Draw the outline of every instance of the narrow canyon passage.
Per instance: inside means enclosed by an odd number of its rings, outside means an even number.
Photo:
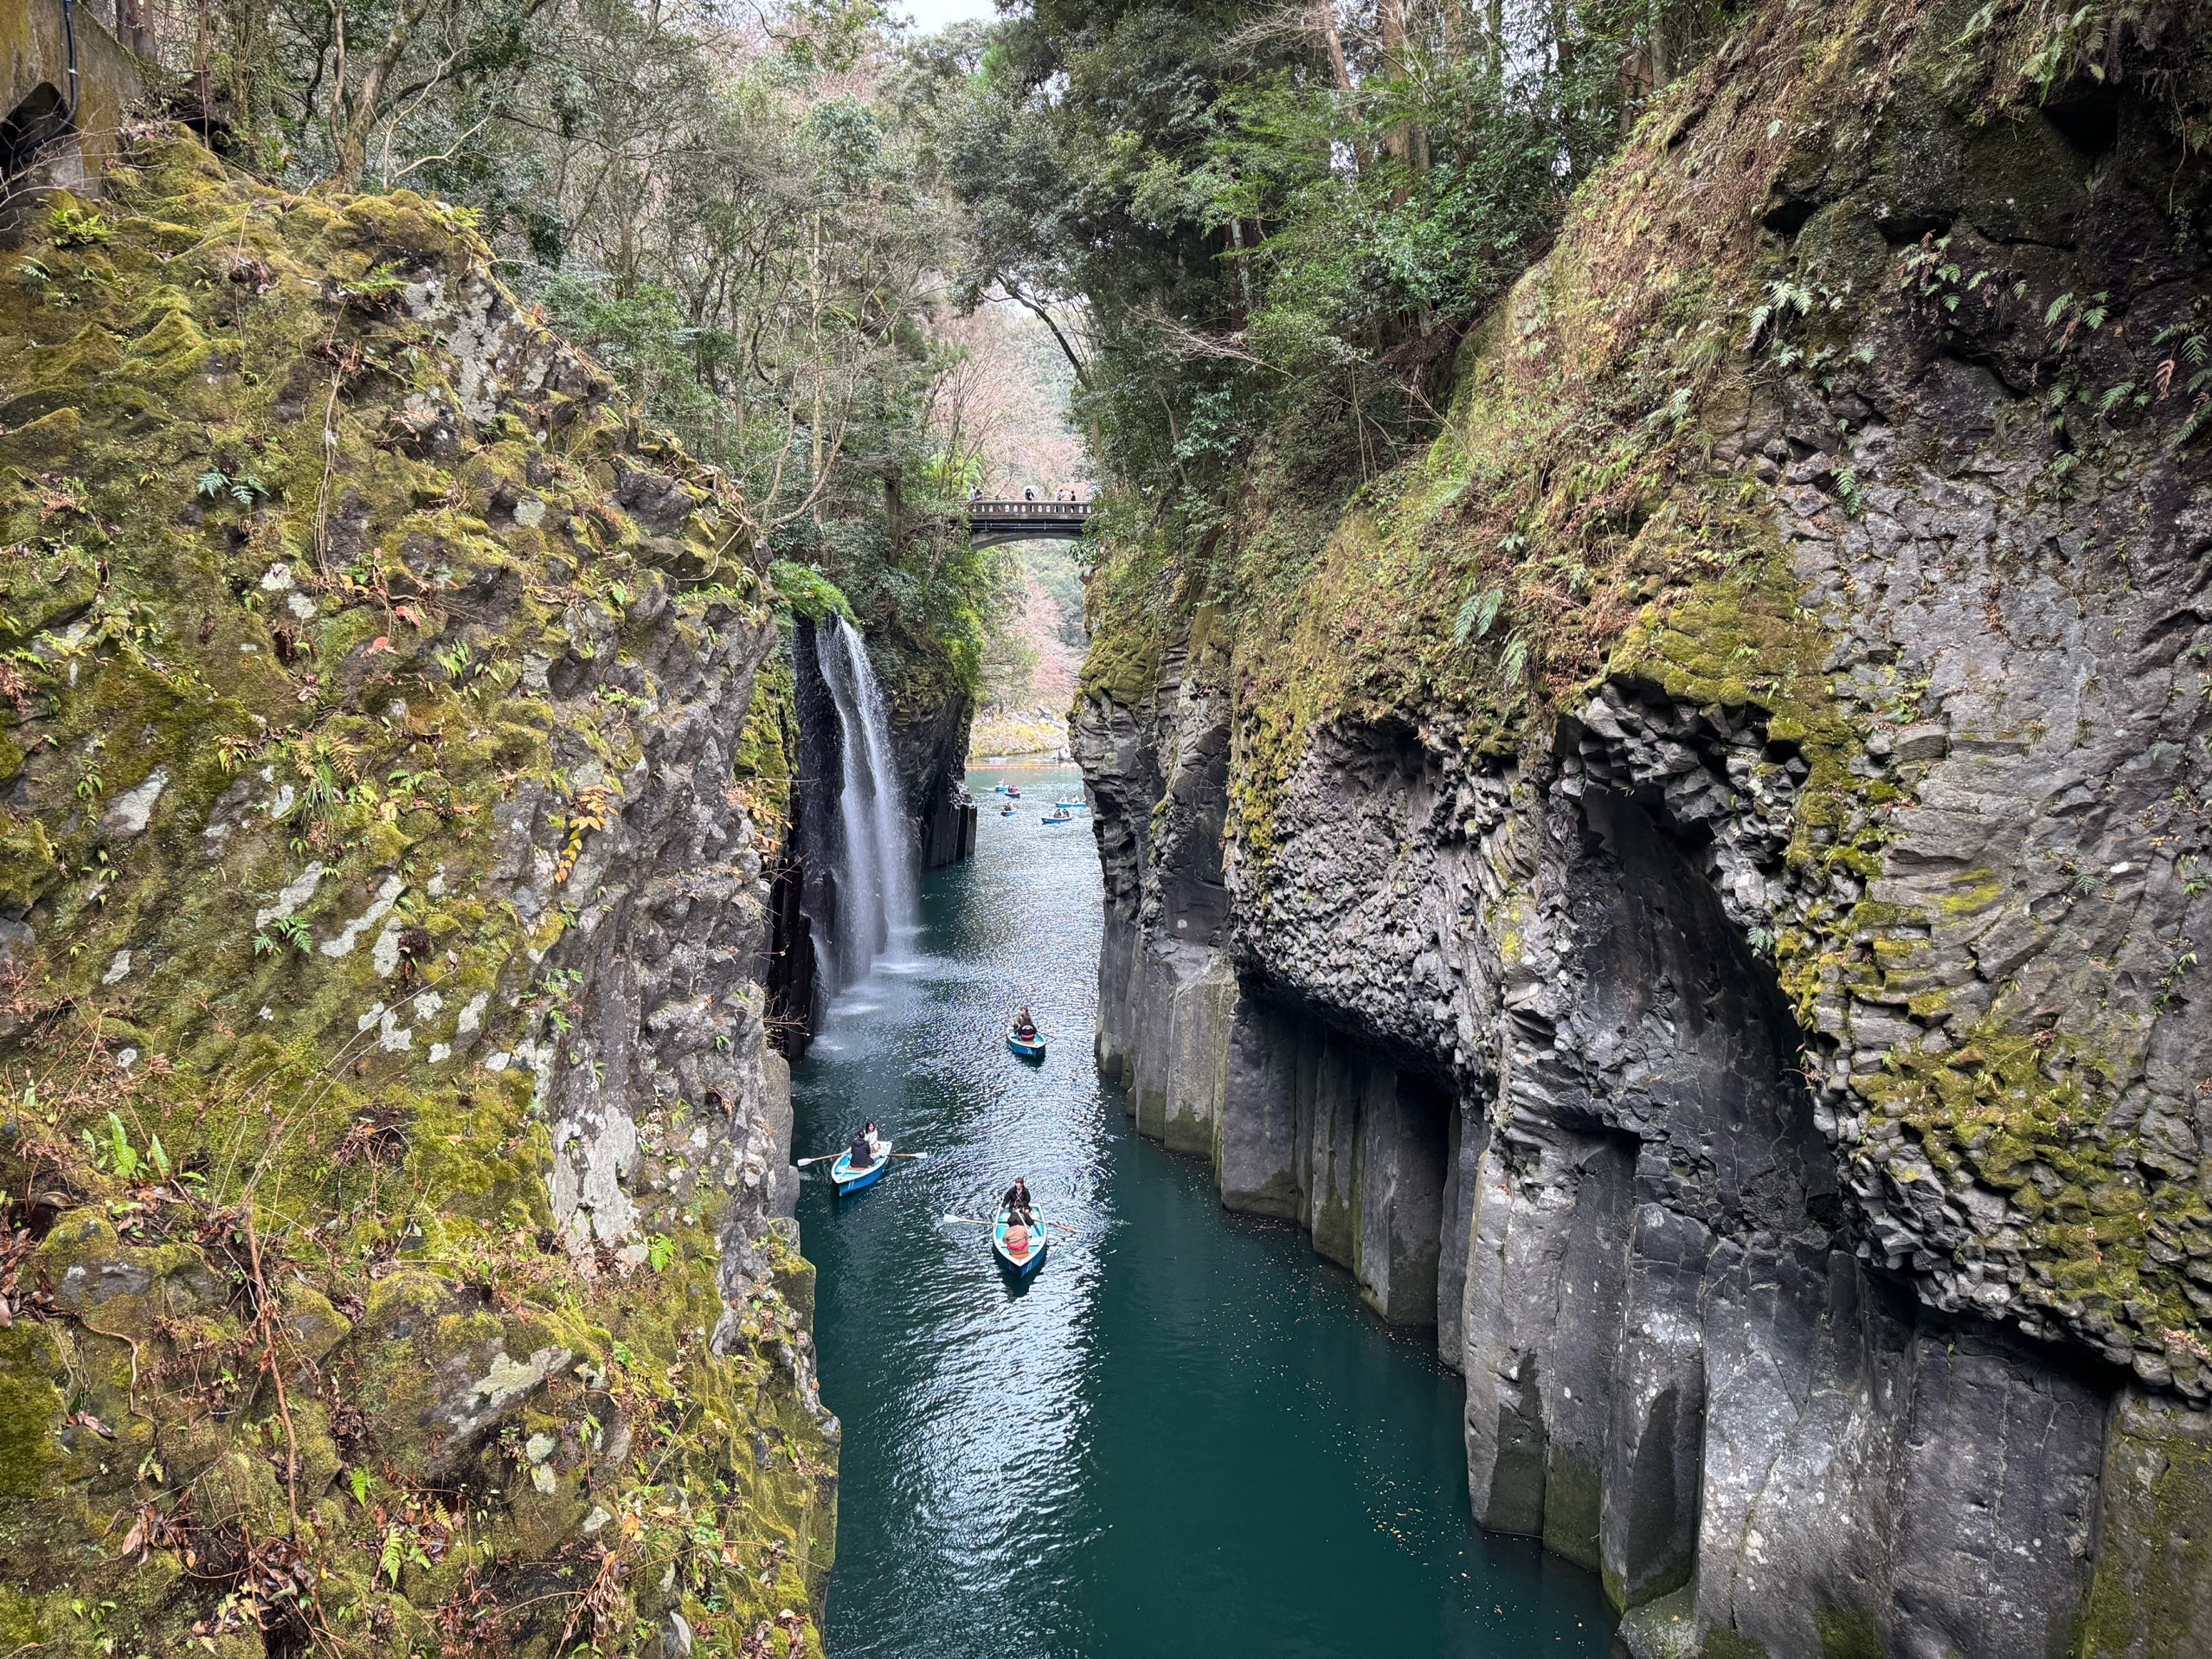
[[[1139,1141],[1091,1058],[1100,916],[1098,858],[1086,824],[1042,827],[1043,803],[1080,788],[1070,770],[968,775],[987,807],[974,861],[925,878],[920,947],[903,971],[881,971],[840,999],[826,1031],[794,1074],[799,1153],[828,1150],[870,1117],[901,1148],[929,1154],[840,1204],[810,1180],[799,1205],[805,1248],[820,1270],[817,1322],[823,1399],[844,1420],[838,1546],[826,1635],[832,1655],[1269,1655],[1606,1653],[1613,1623],[1593,1576],[1472,1528],[1464,1483],[1461,1382],[1437,1366],[1427,1332],[1392,1333],[1361,1308],[1350,1276],[1316,1257],[1296,1229],[1223,1212],[1204,1163]],[[987,1214],[993,1195],[1018,1173],[1069,1226],[1027,1287],[1007,1286],[976,1229],[940,1219]],[[1015,1061],[1000,1040],[1006,1013],[1026,999],[1052,1045],[1040,1069]],[[1025,791],[1016,815],[998,817],[993,786],[1011,776]]]

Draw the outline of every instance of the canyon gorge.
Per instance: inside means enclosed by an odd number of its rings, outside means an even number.
[[[1546,1638],[1642,1659],[2176,1659],[2212,1649],[2212,22],[2182,0],[1777,0],[1619,6],[1117,7],[1043,0],[921,39],[876,12],[481,14],[466,0],[376,15],[388,62],[255,7],[103,19],[0,3],[0,1648],[22,1653],[819,1655],[837,1649],[829,1584],[846,1427],[879,1401],[824,1399],[791,1083],[829,1147],[878,1088],[907,1150],[908,1226],[809,1212],[884,1308],[907,1288],[917,1420],[971,1260],[943,1243],[1050,1119],[1068,1230],[1033,1301],[975,1299],[957,1327],[987,1345],[1048,1309],[1083,1354],[1116,1263],[1142,1263],[1164,1295],[1114,1304],[1130,1350],[1234,1388],[1243,1334],[1168,1298],[1238,1263],[1283,1374],[1386,1379],[1329,1406],[1453,1415],[1451,1546],[1528,1597],[1461,1647]],[[1103,890],[1095,916],[1082,820],[978,807],[965,777],[979,707],[1029,732],[1046,601]],[[1099,475],[1079,551],[1083,625],[961,517],[1034,453]],[[1119,1413],[1133,1468],[1174,1400],[1103,1360],[1066,1384],[1074,1425]],[[1019,310],[993,363],[1047,432],[1010,440],[956,313]],[[1201,1594],[1128,1546],[1142,1503],[1066,1549]],[[1294,1231],[1363,1315],[1340,1318],[1266,1252]],[[1053,1071],[1000,1053],[1002,1007],[1038,1000]],[[1165,1199],[1206,1171],[1221,1254]],[[936,977],[852,1013],[932,936]],[[1388,1531],[1386,1482],[1326,1516]],[[871,1487],[871,1527],[913,1524]]]

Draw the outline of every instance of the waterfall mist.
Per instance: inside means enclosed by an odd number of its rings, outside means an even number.
[[[861,634],[848,622],[838,617],[819,634],[819,663],[839,720],[842,778],[839,798],[841,843],[835,869],[837,895],[835,917],[824,976],[830,987],[840,988],[864,978],[878,956],[903,955],[916,924],[916,844],[895,759],[884,703]]]

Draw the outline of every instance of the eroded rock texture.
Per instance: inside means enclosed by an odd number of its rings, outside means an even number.
[[[813,1383],[810,1270],[796,1253],[787,1072],[765,1040],[769,882],[791,776],[768,661],[776,629],[729,488],[626,410],[608,382],[499,289],[467,227],[419,197],[296,198],[242,183],[179,135],[141,143],[111,176],[96,231],[37,245],[44,281],[0,291],[0,581],[5,583],[0,839],[0,1159],[9,1234],[0,1251],[0,1645],[48,1653],[293,1654],[313,1650],[691,1653],[700,1637],[820,1651],[812,1624],[829,1559],[835,1431]]]
[[[1093,585],[1094,655],[1073,719],[1107,873],[1100,1062],[1125,1077],[1138,1131],[1212,1158],[1225,1204],[1298,1221],[1389,1320],[1436,1326],[1440,1358],[1466,1375],[1468,1473],[1476,1519],[1598,1569],[1637,1654],[2183,1655],[2202,1645],[2212,1511],[2202,1409],[2212,1392],[2208,1023],[2196,976],[2207,912],[2208,466],[2186,400],[2160,396],[2212,304],[2192,215],[2206,185],[2154,106],[2202,61],[2194,24],[2114,41],[2111,59],[2039,96],[2005,78],[2022,38],[1963,57],[1958,8],[1765,7],[1656,113],[1468,348],[1447,432],[1423,463],[1295,560],[1258,536],[1201,562],[1137,550]]]
[[[916,829],[916,846],[923,869],[939,868],[973,857],[977,811],[963,781],[974,707],[971,696],[964,691],[918,704],[895,686],[887,689],[891,701],[892,732],[897,765]]]

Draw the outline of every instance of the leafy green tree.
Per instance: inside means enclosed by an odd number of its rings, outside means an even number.
[[[1186,531],[1217,524],[1257,440],[1343,482],[1372,476],[1426,426],[1458,335],[1554,224],[1569,195],[1720,14],[1720,0],[1379,0],[1367,10],[1325,3],[1286,9],[1231,0],[1044,1],[1004,24],[977,59],[967,96],[944,119],[946,167],[970,208],[967,293],[1000,291],[1077,321],[1083,372],[1077,399],[1101,460],[1148,524],[1172,511]]]

